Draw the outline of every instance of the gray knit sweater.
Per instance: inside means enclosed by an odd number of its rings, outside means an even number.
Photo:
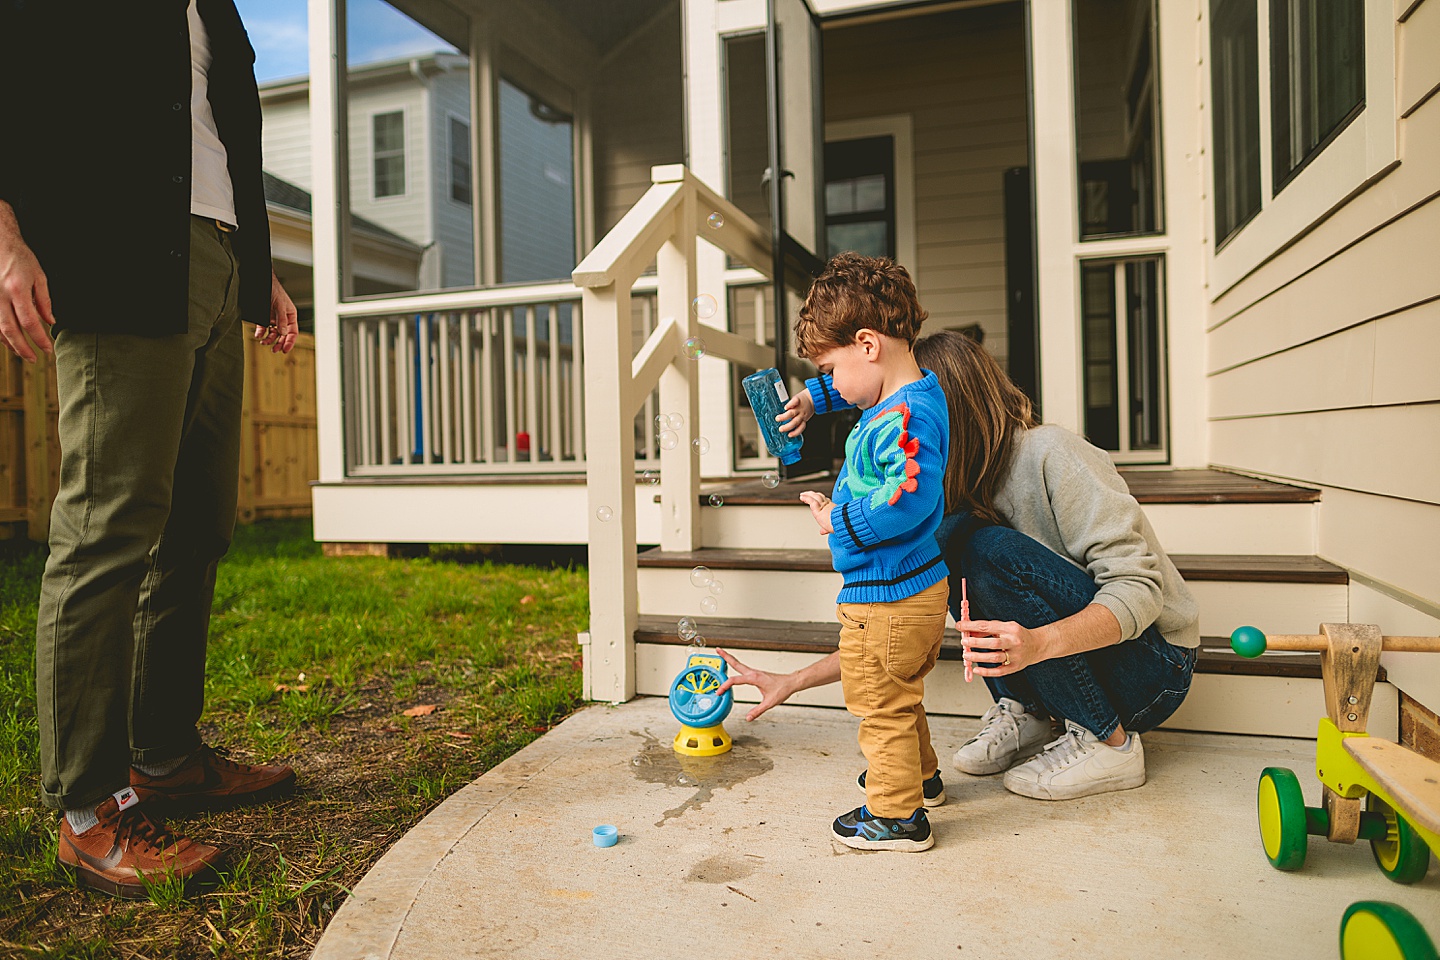
[[[1122,640],[1133,639],[1153,623],[1169,643],[1196,648],[1200,641],[1197,604],[1141,509],[1106,453],[1062,426],[1043,425],[1018,434],[1009,468],[997,494],[995,505],[1010,525],[1085,570],[1101,589],[1094,600],[1112,612],[1120,623]]]

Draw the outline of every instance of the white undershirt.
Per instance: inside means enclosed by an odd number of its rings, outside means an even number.
[[[191,212],[196,215],[218,219],[233,226],[237,224],[232,183],[228,172],[226,148],[219,137],[208,98],[208,71],[212,61],[206,29],[197,9],[196,0],[190,0],[187,11],[189,27],[192,79],[191,108],[192,127]]]

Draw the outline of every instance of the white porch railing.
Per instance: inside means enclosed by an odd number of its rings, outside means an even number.
[[[773,364],[773,350],[749,339],[700,323],[691,306],[696,296],[696,241],[700,236],[764,275],[772,276],[771,246],[767,235],[746,215],[679,165],[653,168],[651,188],[575,269],[572,280],[583,290],[584,351],[587,379],[584,410],[588,515],[590,626],[585,654],[585,693],[591,700],[628,700],[635,694],[634,633],[638,623],[634,473],[636,450],[634,419],[658,384],[660,411],[684,414],[677,445],[660,453],[661,547],[668,550],[693,550],[699,545],[699,458],[692,443],[698,435],[698,366],[680,352],[687,338],[699,336],[706,343],[706,355],[762,369]],[[632,348],[632,285],[651,262],[657,262],[656,325],[637,354]],[[725,221],[718,231],[706,223],[711,214],[719,212]]]

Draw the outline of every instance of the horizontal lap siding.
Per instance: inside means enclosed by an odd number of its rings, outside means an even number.
[[[1003,362],[1006,352],[1003,174],[1006,169],[1027,164],[1025,44],[1021,6],[1007,5],[826,31],[825,38],[826,119],[831,122],[901,114],[912,116],[917,264],[920,298],[930,315],[927,329],[955,328],[977,323],[985,330],[987,348]]]
[[[1369,597],[1377,592],[1429,623],[1440,613],[1440,411],[1440,272],[1435,266],[1440,241],[1440,107],[1433,92],[1440,58],[1440,0],[1426,0],[1399,28],[1399,99],[1401,164],[1221,295],[1211,306],[1207,350],[1211,461],[1216,465],[1317,486],[1324,490],[1317,538],[1319,554],[1350,569]],[[1434,708],[1440,705],[1440,669],[1417,657],[1389,662],[1393,681]],[[1389,606],[1352,599],[1351,619],[1374,616]],[[1386,632],[1405,632],[1401,626],[1382,621]]]

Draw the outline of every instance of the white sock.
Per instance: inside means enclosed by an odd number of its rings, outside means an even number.
[[[1125,741],[1121,744],[1113,748],[1121,752],[1129,752],[1134,739],[1132,735],[1127,733]]]
[[[78,836],[84,833],[98,824],[98,819],[96,815],[97,804],[88,807],[64,810],[64,817],[69,824],[73,833]]]
[[[132,763],[133,767],[149,777],[162,777],[167,776],[175,771],[189,759],[189,755],[184,755],[175,759],[159,763]]]

